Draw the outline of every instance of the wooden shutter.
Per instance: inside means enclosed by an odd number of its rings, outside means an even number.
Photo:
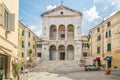
[[[15,31],[15,14],[9,14],[9,30],[11,31]]]
[[[106,39],[108,36],[107,37],[108,33],[106,32]]]
[[[2,26],[2,4],[0,4],[0,26]]]

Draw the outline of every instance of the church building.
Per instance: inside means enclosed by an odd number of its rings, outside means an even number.
[[[71,9],[63,5],[61,5],[51,10],[46,12],[41,15],[42,17],[42,46],[41,57],[43,61],[48,60],[75,60],[75,61],[80,59],[82,56],[82,48],[81,31],[82,15],[82,13],[78,11]]]

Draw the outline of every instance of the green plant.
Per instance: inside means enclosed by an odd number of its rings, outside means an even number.
[[[14,77],[18,76],[19,72],[19,66],[18,62],[12,62],[13,71],[13,75]]]

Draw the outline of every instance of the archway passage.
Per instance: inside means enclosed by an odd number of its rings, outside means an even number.
[[[67,59],[70,60],[74,60],[74,47],[71,45],[70,44],[67,48],[67,53],[68,51],[67,55]]]
[[[64,25],[60,25],[58,29],[58,36],[59,40],[65,40],[65,26]]]
[[[73,40],[74,38],[74,26],[71,24],[67,26],[67,39],[69,40]]]
[[[56,54],[57,56],[56,51],[56,46],[52,45],[50,48],[50,52],[49,59],[52,60],[56,60],[57,59]]]
[[[50,40],[56,40],[57,34],[57,32],[56,25],[51,25],[50,28]]]
[[[65,46],[64,45],[60,45],[58,49],[59,55],[59,59],[61,60],[65,60],[65,54],[66,56],[65,51]]]

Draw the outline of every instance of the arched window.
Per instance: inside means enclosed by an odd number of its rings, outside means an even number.
[[[56,25],[51,25],[50,28],[50,40],[56,40],[57,34],[57,32]]]
[[[74,26],[71,24],[67,26],[67,39],[70,40],[74,39]]]

